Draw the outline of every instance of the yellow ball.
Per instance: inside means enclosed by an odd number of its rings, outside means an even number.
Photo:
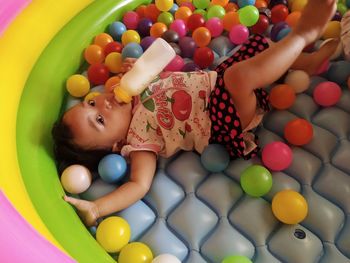
[[[159,10],[164,12],[170,10],[172,7],[174,3],[174,1],[172,0],[155,0],[155,4],[156,6]]]
[[[139,44],[140,42],[140,36],[138,32],[134,30],[126,30],[122,35],[122,43],[125,47],[128,43],[130,43],[134,42]]]
[[[121,263],[151,263],[153,259],[153,255],[152,252],[149,247],[144,244],[140,242],[132,242],[124,247],[121,251],[118,257],[118,262]]]
[[[127,221],[120,217],[115,216],[111,216],[103,220],[98,226],[96,232],[96,239],[98,242],[107,252],[112,253],[119,252],[129,242],[131,233],[130,232],[130,227]]]
[[[86,101],[86,102],[94,98],[95,97],[99,96],[101,93],[99,92],[91,92],[85,96],[84,101]]]
[[[292,5],[291,11],[293,12],[296,11],[302,11],[307,3],[309,1],[307,0],[293,0]]]
[[[291,190],[284,190],[279,192],[273,197],[272,204],[272,211],[276,218],[282,222],[286,224],[297,224],[303,220],[304,220],[307,215],[308,211],[308,206],[306,201],[302,195],[295,191]]]
[[[341,29],[340,22],[338,21],[330,21],[327,25],[325,30],[322,36],[323,39],[333,38],[337,38],[340,37]]]
[[[90,88],[90,84],[88,80],[85,76],[79,74],[75,74],[68,78],[66,85],[67,90],[71,96],[72,95],[74,97],[82,97],[86,95],[89,92]]]
[[[122,56],[120,53],[116,52],[112,52],[108,54],[105,60],[105,64],[112,73],[118,73],[121,71],[122,67]]]

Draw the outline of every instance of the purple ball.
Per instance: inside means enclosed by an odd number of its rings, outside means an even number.
[[[155,38],[151,36],[146,36],[148,37],[143,38],[140,43],[141,46],[144,52],[155,40]]]
[[[181,71],[186,72],[199,71],[200,69],[200,67],[196,64],[193,62],[189,62],[187,63],[182,67]]]
[[[338,11],[337,10],[332,19],[332,21],[341,21],[342,17],[341,13]]]
[[[140,36],[142,37],[149,36],[150,34],[150,30],[153,24],[151,20],[147,18],[141,18],[139,22],[137,28],[137,30]]]
[[[179,42],[179,46],[181,50],[182,57],[185,58],[192,58],[197,47],[196,43],[195,42],[192,38],[193,37],[182,37],[184,38],[180,38]]]
[[[270,37],[272,41],[276,42],[278,41],[277,37],[279,32],[284,29],[287,28],[289,28],[289,26],[286,22],[282,21],[283,22],[279,22],[274,25],[271,30]]]

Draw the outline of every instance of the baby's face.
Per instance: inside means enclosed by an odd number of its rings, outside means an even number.
[[[71,129],[75,139],[73,141],[81,147],[88,149],[109,149],[111,148],[120,141],[125,139],[127,134],[132,115],[131,103],[127,104],[120,104],[114,99],[114,95],[111,93],[104,93],[88,101],[78,104],[67,111],[62,119]]]

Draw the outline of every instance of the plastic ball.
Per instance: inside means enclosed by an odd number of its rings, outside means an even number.
[[[214,173],[221,172],[226,169],[229,164],[230,160],[230,157],[225,147],[219,144],[209,144],[204,150],[201,155],[201,162],[204,167],[205,168],[209,171]]]
[[[205,24],[205,26],[210,32],[212,37],[217,37],[221,35],[223,31],[223,24],[221,19],[214,17],[209,19],[208,19]]]
[[[226,13],[225,9],[221,6],[219,5],[214,5],[210,7],[209,8],[207,12],[207,18],[209,19],[214,17],[221,18],[219,19],[223,18]]]
[[[173,72],[177,71],[181,71],[181,69],[182,69],[184,65],[184,61],[181,56],[177,55],[176,55],[169,64],[165,67],[164,71],[173,71]]]
[[[322,35],[323,40],[324,39],[333,38],[339,38],[340,36],[341,30],[341,26],[339,21],[329,21],[327,25],[325,30]]]
[[[101,46],[103,48],[108,44],[114,41],[111,35],[110,35],[106,33],[101,33],[96,36],[95,36],[94,40],[94,44]]]
[[[96,240],[106,251],[110,253],[114,253],[118,252],[127,245],[130,239],[131,234],[130,227],[127,221],[120,217],[115,216],[111,216],[103,220],[98,226],[96,232]]]
[[[292,12],[297,11],[302,11],[307,3],[308,0],[293,0],[291,3],[291,10]]]
[[[337,11],[340,12],[341,15],[343,15],[347,12],[348,8],[347,7],[344,3],[338,2],[337,5]]]
[[[278,33],[282,30],[286,28],[289,28],[289,25],[285,22],[280,22],[276,23],[276,24],[272,26],[270,34],[270,37],[272,41],[276,42],[277,40]]]
[[[229,0],[212,0],[211,3],[213,5],[219,5],[223,7],[225,7],[229,2]]]
[[[178,9],[179,7],[175,2],[169,11],[173,16]]]
[[[155,40],[155,38],[150,36],[148,36],[142,39],[140,44],[143,50],[143,51],[147,50],[147,49]]]
[[[127,29],[125,25],[121,22],[117,21],[110,24],[109,29],[109,33],[115,40],[120,41],[123,34]]]
[[[202,47],[203,47],[207,46],[210,42],[211,38],[211,34],[209,30],[205,27],[199,27],[193,32],[192,37],[195,42],[197,46]]]
[[[285,37],[291,32],[291,28],[287,27],[289,28],[285,28],[279,31],[276,38],[276,41],[280,41],[281,40]]]
[[[193,31],[200,27],[203,27],[205,25],[205,21],[204,17],[200,14],[192,14],[189,18],[187,22],[187,26],[190,31]]]
[[[237,3],[240,8],[242,8],[249,5],[253,5],[255,4],[255,0],[237,0]]]
[[[267,8],[268,6],[266,1],[264,0],[256,0],[254,6],[258,8],[258,9],[263,8]]]
[[[205,9],[209,6],[210,2],[210,0],[193,0],[193,2],[194,6],[198,9]]]
[[[251,165],[242,172],[240,179],[240,183],[243,190],[249,195],[255,197],[260,197],[268,193],[270,190],[272,186],[272,177],[270,172],[264,167],[260,165]]]
[[[179,46],[181,50],[181,53],[182,57],[187,58],[192,58],[197,47],[197,46],[194,40],[190,37],[184,37],[179,40]]]
[[[118,257],[118,263],[151,263],[153,259],[153,255],[152,252],[149,247],[144,244],[140,242],[132,242],[123,247]]]
[[[174,3],[174,1],[172,0],[155,0],[155,4],[156,6],[159,10],[164,12],[170,10],[172,7]]]
[[[158,16],[157,21],[158,22],[164,23],[167,27],[168,26],[174,21],[174,19],[173,15],[169,12],[163,12]]]
[[[188,22],[187,21],[192,14],[192,12],[190,8],[185,6],[180,6],[176,12],[175,13],[175,18],[176,20],[179,19],[183,20],[184,22]]]
[[[140,18],[140,19],[145,17],[145,13],[147,6],[145,5],[140,5],[136,8],[135,12],[136,10],[136,14],[137,12],[138,14]]]
[[[110,43],[105,46],[104,51],[105,56],[106,56],[110,53],[115,52],[121,53],[122,52],[123,46],[121,43],[115,41]]]
[[[157,23],[153,24],[150,30],[150,35],[155,38],[161,37],[163,34],[163,33],[167,31],[167,26],[163,23],[159,22],[155,22]]]
[[[172,30],[167,30],[167,31],[163,33],[161,37],[167,42],[170,43],[172,42],[175,43],[179,41],[179,37],[178,33]]]
[[[334,82],[327,81],[321,83],[316,86],[313,92],[313,97],[316,103],[321,106],[326,107],[332,106],[336,104],[339,100],[341,96],[342,92],[341,88],[338,84]]]
[[[86,61],[90,64],[98,63],[102,63],[104,61],[105,57],[104,53],[103,48],[98,45],[92,44],[94,45],[89,45],[84,51],[84,57]]]
[[[224,36],[219,36],[211,41],[210,45],[208,47],[212,49],[219,57],[228,56],[235,46],[229,39],[228,37]]]
[[[295,145],[299,146],[304,145],[308,143],[312,140],[313,136],[313,128],[311,124],[306,120],[304,119],[298,118],[293,120],[292,120],[287,123],[284,129],[284,136],[287,141],[292,144]]]
[[[249,31],[247,27],[243,25],[236,25],[232,27],[229,34],[229,37],[232,43],[238,45],[243,44],[248,39],[249,35]]]
[[[259,18],[259,13],[258,9],[255,6],[249,5],[239,9],[238,11],[240,23],[248,27],[252,26],[256,24]]]
[[[288,7],[282,4],[277,4],[279,5],[275,5],[271,10],[271,22],[274,24],[283,21],[285,21],[289,13]]]
[[[292,162],[293,158],[293,155],[291,150],[289,146],[282,142],[273,142],[266,145],[265,146],[262,151],[262,161],[265,166],[269,169],[275,171],[281,171],[289,167]]]
[[[222,20],[224,28],[226,31],[230,31],[233,26],[236,25],[240,24],[238,12],[232,12],[234,11],[226,13]]]
[[[202,69],[204,69],[208,67],[213,63],[214,59],[214,54],[212,50],[210,48],[206,47],[200,47],[195,50],[193,58],[195,63]]]
[[[272,202],[272,211],[276,218],[282,222],[286,224],[297,224],[304,220],[307,215],[308,211],[308,205],[305,199],[302,195],[295,191],[291,190],[284,190],[279,192],[273,197]]]
[[[275,86],[271,89],[269,97],[269,101],[273,107],[279,110],[285,110],[291,107],[294,103],[296,98],[296,94],[294,89],[289,85],[285,84],[281,84]]]
[[[301,93],[308,89],[308,88],[310,84],[310,77],[305,71],[299,70],[296,70],[289,72],[285,78],[285,84],[286,84],[292,87],[296,93]]]
[[[104,86],[105,93],[106,92],[112,92],[115,87],[120,83],[120,77],[116,76],[112,76],[114,77],[109,78],[106,82]]]
[[[108,54],[105,60],[105,64],[108,68],[110,72],[114,73],[118,73],[121,72],[122,66],[122,56],[121,54],[116,52],[111,52],[113,53]]]
[[[101,159],[98,165],[98,172],[101,178],[105,181],[109,183],[114,183],[119,181],[126,173],[127,168],[127,164],[125,160],[121,155],[115,154],[109,154],[107,155]]]
[[[299,11],[296,11],[292,12],[286,17],[285,22],[292,28],[296,25],[300,18],[301,14],[301,12]]]
[[[191,11],[193,13],[196,9],[194,5],[190,2],[185,2],[181,4],[181,7],[184,6],[188,7]]]
[[[197,9],[192,13],[195,14],[201,14],[205,20],[207,17],[207,11],[202,9]]]
[[[173,49],[175,51],[176,55],[180,55],[181,57],[181,50],[178,44],[176,43],[169,43],[169,44]]]
[[[141,18],[139,22],[137,27],[137,31],[138,31],[140,36],[143,37],[149,36],[151,27],[152,27],[153,23],[151,19],[147,18]]]
[[[173,255],[169,254],[162,254],[153,259],[152,263],[181,263],[181,262],[178,258]]]
[[[127,28],[128,29],[137,29],[137,28],[140,18],[137,12],[133,11],[128,11],[124,14],[123,18],[123,22]]]
[[[130,58],[138,58],[143,54],[143,50],[141,46],[142,45],[140,45],[136,43],[128,43],[123,49],[122,54],[122,58],[124,59],[129,57]]]
[[[180,37],[180,38],[185,36],[187,32],[187,28],[185,22],[183,20],[179,19],[175,19],[173,23],[171,23],[170,28],[172,30],[176,31]]]
[[[145,17],[151,19],[151,20],[154,24],[156,22],[158,17],[161,12],[156,6],[155,4],[150,4],[146,7],[145,12]]]
[[[237,255],[232,255],[234,256],[229,256],[224,258],[224,260],[220,263],[252,263],[252,262],[248,257]]]
[[[63,172],[60,179],[63,187],[68,193],[75,194],[79,194],[85,191],[89,188],[91,184],[92,178],[90,171],[85,167],[81,165],[69,165]]]
[[[133,30],[127,30],[127,31],[123,33],[122,38],[122,44],[125,46],[130,43],[140,43],[140,36],[137,31]]]
[[[251,28],[252,33],[257,34],[264,34],[268,28],[269,26],[269,21],[268,17],[260,13],[258,22],[253,26]]]
[[[337,83],[340,85],[344,85],[350,75],[350,62],[346,61],[337,61],[331,63],[329,69],[327,73],[327,76],[329,80]]]
[[[103,64],[93,64],[88,67],[88,69],[87,74],[88,78],[92,84],[97,85],[102,85],[108,80],[109,76],[109,70],[107,66]]]

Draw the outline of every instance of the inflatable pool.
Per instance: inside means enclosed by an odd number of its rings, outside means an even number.
[[[306,118],[314,125],[315,138],[304,147],[293,147],[294,161],[286,171],[273,173],[274,184],[270,193],[263,198],[252,198],[244,194],[239,184],[239,177],[242,170],[254,163],[259,163],[258,159],[247,161],[239,160],[232,162],[224,172],[212,174],[201,166],[199,155],[189,152],[179,154],[170,160],[161,159],[152,188],[146,198],[120,213],[130,224],[133,231],[131,240],[139,240],[150,246],[154,254],[170,253],[187,263],[221,262],[223,257],[233,253],[244,255],[259,263],[284,262],[328,262],[347,263],[350,257],[350,208],[349,204],[350,192],[349,140],[350,130],[350,91],[344,87],[342,98],[336,106],[329,108],[318,107],[312,99],[312,92],[317,84],[327,79],[313,76],[308,92],[298,95],[295,105],[287,111],[274,111],[269,114],[259,132],[262,146],[274,140],[283,140],[283,124],[296,117]],[[0,80],[3,86],[3,91],[0,97],[1,116],[0,201],[0,262],[43,262],[48,259],[52,262],[115,262],[113,258],[102,249],[82,223],[72,207],[62,200],[63,193],[52,156],[51,126],[59,115],[65,98],[65,82],[67,77],[79,71],[82,64],[82,52],[97,34],[104,31],[111,22],[121,18],[123,13],[149,1],[139,0],[69,1],[36,0],[32,1],[17,0],[1,9],[10,12],[0,29],[3,33],[0,40]],[[309,214],[301,224],[283,225],[274,218],[269,205],[274,193],[287,188],[301,192],[309,204]]]

